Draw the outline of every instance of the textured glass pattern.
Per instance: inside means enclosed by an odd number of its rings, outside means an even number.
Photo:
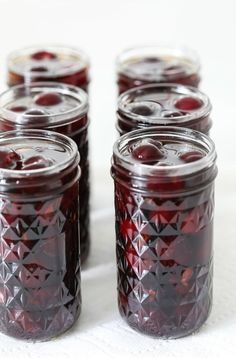
[[[208,317],[211,308],[212,296],[212,228],[214,202],[212,185],[196,194],[181,196],[177,198],[166,198],[145,196],[131,191],[116,183],[115,192],[117,251],[118,279],[118,302],[120,312],[130,326],[144,333],[167,338],[174,338],[186,335],[198,329]]]
[[[35,339],[48,339],[66,330],[72,325],[79,315],[81,302],[80,291],[80,278],[78,230],[78,191],[77,184],[63,194],[47,200],[30,202],[30,203],[13,201],[3,197],[0,198],[0,331],[20,338]]]

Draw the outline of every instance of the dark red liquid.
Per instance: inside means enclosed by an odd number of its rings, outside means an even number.
[[[88,138],[88,119],[87,114],[79,115],[78,117],[72,118],[68,121],[68,124],[59,125],[55,124],[49,125],[49,118],[51,113],[59,113],[57,105],[62,106],[62,110],[65,110],[64,106],[68,105],[68,108],[73,108],[74,102],[70,103],[70,97],[64,105],[63,99],[65,100],[62,95],[60,103],[60,97],[55,96],[56,93],[46,93],[40,93],[32,99],[27,99],[27,97],[23,97],[17,100],[17,108],[18,107],[24,108],[24,113],[19,113],[23,117],[30,114],[34,115],[34,121],[36,124],[36,128],[52,130],[68,136],[76,142],[81,157],[80,162],[81,174],[79,190],[80,204],[79,203],[80,221],[80,238],[81,260],[82,264],[87,259],[90,247],[90,233],[89,198],[90,194],[89,179]],[[0,120],[0,131],[3,132],[19,128],[29,128],[26,120],[22,121],[22,124],[16,127],[13,123]],[[7,108],[14,111],[16,106],[16,104],[13,103]],[[30,121],[32,126],[32,116]],[[57,103],[55,105],[55,99]]]
[[[187,87],[175,85],[156,85],[151,86],[146,86],[135,89],[124,95],[119,98],[119,105],[117,113],[117,129],[121,135],[136,129],[138,129],[160,125],[164,126],[169,125],[184,127],[193,129],[209,135],[209,132],[212,125],[212,121],[210,117],[211,105],[207,96],[197,90]]]
[[[133,329],[156,337],[171,338],[177,338],[191,333],[199,328],[205,322],[211,309],[212,293],[212,222],[214,202],[213,185],[200,186],[199,183],[204,175],[186,177],[186,181],[182,178],[172,177],[167,180],[162,181],[155,178],[138,182],[137,178],[131,176],[124,169],[115,182],[115,197],[118,281],[118,301],[120,314]],[[145,145],[146,149],[146,158],[152,154],[152,162],[153,168],[162,165],[164,171],[165,165],[179,165],[204,158],[203,152],[197,150],[191,151],[191,147],[181,149],[177,143],[157,143],[158,150],[162,152],[162,156],[156,151],[156,158],[151,148],[156,143],[145,141],[136,144],[129,149],[131,159],[143,164]],[[142,153],[142,159],[137,153],[139,148]],[[112,173],[116,180],[116,172]]]
[[[179,60],[168,58],[169,59],[161,58],[141,58],[134,61],[127,62],[125,65],[118,70],[118,82],[119,94],[123,93],[132,88],[154,83],[156,84],[165,83],[175,83],[192,86],[194,87],[198,87],[200,81],[200,77],[198,73],[194,73],[189,71],[189,65]]]
[[[83,67],[75,71],[72,66],[77,65],[75,64],[81,60],[73,58],[68,60],[56,53],[45,51],[40,51],[32,53],[32,54],[17,60],[15,64],[9,68],[8,77],[8,85],[11,86],[27,83],[28,84],[34,82],[46,81],[62,83],[76,86],[81,88],[88,92],[89,77],[87,65],[81,66]],[[64,71],[62,75],[62,70]]]
[[[1,188],[0,195],[1,208],[0,263],[0,331],[10,336],[32,340],[47,340],[69,329],[79,316],[81,307],[78,213],[78,200],[77,163],[73,167],[58,174],[50,174],[46,178],[40,174],[20,180],[17,186],[11,181],[11,189],[5,194]],[[1,167],[9,168],[9,157],[12,161],[11,166],[15,166],[19,170],[25,170],[40,169],[52,166],[66,154],[56,148],[53,154],[52,144],[50,149],[45,149],[45,143],[30,141],[27,146],[21,146],[23,150],[14,149],[18,157],[9,155],[6,151],[0,150],[0,157]],[[33,150],[33,146],[39,148]]]

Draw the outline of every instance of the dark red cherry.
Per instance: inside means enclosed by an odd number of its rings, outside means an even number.
[[[142,144],[136,147],[132,152],[132,154],[133,158],[143,163],[150,164],[157,162],[164,157],[164,154],[159,148],[152,144],[146,143],[148,144]]]
[[[37,96],[35,100],[35,104],[39,105],[40,106],[51,106],[56,105],[62,102],[62,98],[61,95],[55,92],[45,92],[47,93],[43,93]]]
[[[42,156],[33,156],[24,161],[22,169],[25,170],[30,170],[41,169],[46,168],[53,165],[53,162],[50,160]]]
[[[179,156],[181,157],[178,157],[186,163],[189,163],[194,162],[198,160],[203,158],[204,156],[204,154],[200,152],[196,151],[190,151],[192,152],[187,152]]]
[[[157,57],[148,57],[144,59],[144,62],[147,63],[153,63],[153,64],[157,63],[162,62],[162,59],[161,59]]]
[[[197,207],[193,209],[192,209],[185,217],[181,224],[181,232],[185,234],[192,234],[199,231],[200,227],[201,220],[200,217],[200,213]]]
[[[34,108],[27,110],[22,116],[22,122],[24,123],[28,123],[28,122],[32,123],[33,121],[38,124],[41,125],[46,124],[44,125],[48,124],[49,119],[48,114],[45,110],[37,109],[38,108]]]
[[[132,108],[132,113],[139,115],[146,116],[151,116],[153,114],[153,110],[148,105],[144,105],[140,104],[141,105],[137,105]]]
[[[27,110],[24,114],[26,115],[33,116],[45,116],[47,113],[45,111],[38,109],[31,109]]]
[[[199,109],[203,104],[201,100],[193,97],[184,97],[176,101],[175,106],[177,108],[180,110],[182,110],[186,111]]]
[[[46,72],[49,70],[45,67],[41,66],[39,67],[34,67],[29,70],[32,72]]]
[[[184,115],[185,115],[185,113],[174,111],[167,111],[163,112],[163,117],[166,118],[171,118],[180,117]]]
[[[0,149],[0,167],[4,169],[12,169],[19,170],[21,166],[21,158],[19,154],[14,151],[10,149],[9,150],[5,149]]]
[[[181,281],[182,285],[187,286],[188,286],[188,284],[193,274],[193,269],[190,267],[189,267],[185,269],[182,274]]]
[[[23,112],[27,111],[27,107],[23,106],[15,106],[11,107],[8,109],[14,112]]]
[[[31,58],[35,60],[53,60],[57,58],[57,55],[51,52],[47,51],[39,51],[31,55]]]

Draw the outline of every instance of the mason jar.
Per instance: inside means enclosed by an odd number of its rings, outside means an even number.
[[[15,86],[0,95],[0,132],[18,129],[31,129],[33,128],[51,130],[67,135],[75,141],[79,150],[81,159],[80,159],[81,175],[79,192],[80,196],[80,229],[81,251],[81,259],[83,263],[88,257],[90,245],[89,214],[89,194],[90,190],[89,183],[88,135],[88,127],[89,123],[88,112],[88,96],[82,89],[72,86],[55,83],[45,82],[40,83],[34,83],[30,85],[23,85]]]
[[[36,341],[41,340],[47,340],[68,330],[75,322],[79,316],[81,307],[80,277],[79,236],[78,208],[79,204],[78,182],[80,176],[79,157],[76,145],[72,140],[65,136],[54,132],[39,130],[19,130],[5,133],[0,135],[0,332],[18,338]]]
[[[210,138],[200,132],[176,127],[154,127],[147,129],[137,130],[122,136],[114,145],[111,173],[114,180],[115,190],[115,212],[117,267],[118,277],[118,302],[120,314],[131,327],[138,331],[155,337],[168,338],[178,338],[192,333],[200,328],[208,317],[212,307],[213,226],[214,204],[214,182],[217,172],[215,147]]]

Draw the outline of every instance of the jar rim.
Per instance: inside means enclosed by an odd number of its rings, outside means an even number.
[[[63,53],[68,56],[73,56],[76,60],[73,65],[66,69],[66,68],[60,70],[55,73],[50,73],[50,71],[40,72],[34,71],[34,73],[31,73],[31,77],[36,77],[40,75],[40,77],[45,77],[45,81],[47,77],[53,77],[64,76],[72,74],[76,72],[90,67],[90,63],[88,57],[85,52],[78,48],[72,46],[72,47],[61,44],[36,44],[38,45],[33,45],[12,51],[7,58],[8,69],[18,74],[23,76],[29,72],[29,68],[24,70],[25,71],[19,72],[15,63],[16,60],[23,56],[29,56],[36,52],[44,51],[53,52],[59,54]]]
[[[26,126],[32,128],[42,128],[59,125],[68,124],[74,121],[76,117],[81,117],[88,112],[88,96],[86,92],[82,89],[72,85],[61,84],[56,82],[36,82],[29,84],[22,84],[14,86],[8,89],[0,94],[0,121],[8,122],[11,124],[22,126]],[[39,117],[39,115],[25,114],[12,111],[4,107],[8,104],[7,100],[12,100],[11,96],[15,94],[17,96],[18,91],[22,97],[24,93],[28,94],[32,91],[51,92],[56,92],[63,95],[67,95],[78,101],[78,105],[73,108],[62,113],[48,114],[49,113],[40,115],[41,123],[34,120]]]
[[[117,56],[116,60],[116,64],[117,72],[123,74],[127,75],[132,78],[136,79],[136,78],[140,79],[147,80],[146,76],[137,73],[131,69],[128,69],[124,67],[134,59],[147,57],[147,56],[155,58],[156,57],[160,57],[166,55],[170,55],[175,56],[178,58],[186,58],[191,65],[186,73],[190,75],[194,73],[199,73],[201,68],[200,61],[199,57],[196,51],[184,45],[173,44],[163,43],[158,43],[160,44],[140,45],[136,46],[125,49]],[[177,69],[171,73],[173,76],[177,76],[180,73]],[[155,80],[155,75],[148,79],[151,80]]]
[[[79,163],[80,159],[80,155],[77,148],[76,143],[70,138],[60,133],[45,130],[35,129],[23,129],[21,130],[17,130],[5,132],[0,134],[0,144],[7,140],[14,139],[14,141],[17,137],[21,137],[23,139],[41,139],[50,141],[55,143],[56,142],[65,148],[70,154],[67,158],[50,166],[45,168],[25,170],[20,170],[0,168],[0,179],[9,178],[15,178],[20,179],[29,177],[44,176],[59,173],[66,168],[75,162]],[[79,170],[80,173],[80,167]]]
[[[173,119],[177,123],[184,123],[207,116],[212,111],[212,105],[209,98],[206,94],[194,87],[179,84],[171,83],[163,83],[161,84],[153,84],[145,85],[130,89],[120,95],[118,99],[118,110],[127,117],[135,121],[140,122],[144,124],[156,125],[160,124],[165,125],[173,125]],[[157,91],[163,89],[165,90],[168,89],[176,91],[179,91],[181,95],[185,96],[191,95],[195,96],[203,102],[203,106],[198,109],[191,112],[185,115],[168,118],[163,117],[159,115],[146,116],[144,115],[136,114],[131,111],[127,110],[126,105],[128,103],[132,103],[133,98],[137,97],[137,96],[142,94],[142,92],[146,94],[155,92],[155,90]],[[129,102],[129,97],[131,99]]]
[[[211,167],[215,162],[217,157],[214,142],[206,135],[200,132],[187,128],[168,126],[162,127],[161,125],[149,128],[135,130],[121,136],[115,143],[113,147],[113,151],[112,166],[124,168],[129,171],[130,175],[135,174],[139,176],[157,177],[161,177],[183,176],[193,174],[199,172],[207,167]],[[200,159],[193,162],[175,165],[163,166],[161,165],[157,166],[141,163],[129,157],[122,155],[122,151],[126,147],[133,141],[136,139],[144,139],[149,137],[154,136],[160,140],[161,136],[174,140],[181,139],[195,144],[205,149],[206,155]]]

